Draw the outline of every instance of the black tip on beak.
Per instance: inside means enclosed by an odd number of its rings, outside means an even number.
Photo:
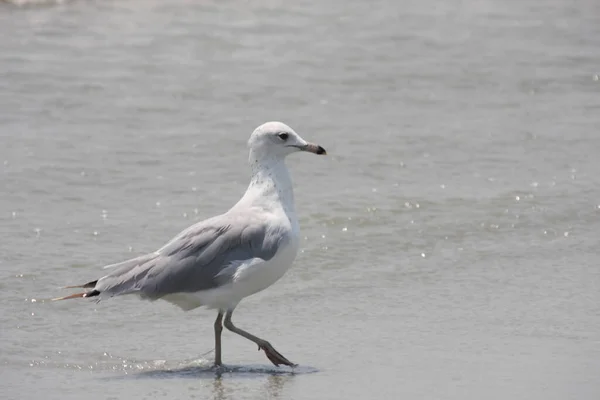
[[[310,143],[303,148],[303,150],[307,151],[320,155],[325,155],[327,154],[325,149],[322,146]]]

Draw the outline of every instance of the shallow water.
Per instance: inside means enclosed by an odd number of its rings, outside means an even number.
[[[141,398],[296,399],[403,398],[470,399],[597,399],[600,391],[600,274],[596,259],[600,226],[600,80],[600,8],[597,1],[396,1],[293,2],[87,1],[0,3],[0,189],[0,394],[3,399]],[[237,325],[266,338],[299,368],[274,368],[252,342],[224,333],[224,372],[211,370],[214,312],[199,309],[186,314],[166,303],[123,298],[97,303],[85,301],[50,303],[45,300],[65,293],[59,287],[98,278],[101,266],[155,249],[192,222],[225,211],[244,192],[248,177],[245,141],[255,126],[272,119],[285,121],[307,139],[325,146],[330,157],[293,156],[290,160],[303,236],[302,248],[294,267],[279,283],[241,303],[234,316]]]

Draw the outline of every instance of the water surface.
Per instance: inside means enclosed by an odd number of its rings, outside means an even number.
[[[600,5],[594,0],[505,2],[496,0],[360,1],[78,1],[34,5],[25,1],[0,4],[0,394],[3,399],[213,398],[218,399],[597,399],[600,391],[600,275],[597,260],[600,225],[600,52]],[[302,248],[294,268],[275,286],[242,302],[234,315],[237,325],[266,338],[300,367],[294,373],[271,366],[252,343],[225,332],[223,359],[229,369],[219,375],[210,370],[214,312],[202,310],[184,313],[167,303],[124,298],[98,303],[82,301],[51,303],[44,300],[64,293],[59,287],[97,278],[103,265],[156,249],[190,223],[227,210],[245,190],[248,178],[245,141],[255,127],[266,120],[282,120],[329,151],[329,158],[300,154],[290,158],[303,237]]]

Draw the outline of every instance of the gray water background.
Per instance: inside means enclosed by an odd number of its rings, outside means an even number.
[[[33,4],[25,0],[0,4],[0,398],[5,399],[152,399],[157,398],[246,399],[597,399],[600,394],[600,275],[598,263],[600,218],[600,2],[592,0],[271,1],[114,0]],[[329,151],[328,158],[299,154],[290,158],[303,239],[295,266],[279,283],[241,303],[235,314],[237,325],[270,340],[283,354],[300,365],[295,374],[272,366],[253,344],[229,332],[224,335],[224,361],[231,370],[219,377],[207,368],[212,359],[214,311],[199,310],[185,313],[167,303],[124,298],[102,302],[78,301],[51,303],[46,299],[65,294],[59,287],[98,278],[102,266],[155,249],[193,222],[225,211],[244,192],[248,178],[246,141],[253,128],[266,120],[282,120]]]

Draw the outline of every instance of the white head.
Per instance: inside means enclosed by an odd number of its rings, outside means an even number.
[[[248,145],[250,152],[251,162],[256,160],[277,159],[282,159],[286,156],[294,152],[305,151],[321,155],[326,153],[325,149],[318,145],[307,142],[303,139],[292,129],[288,126],[280,122],[267,122],[254,130],[248,141]]]

